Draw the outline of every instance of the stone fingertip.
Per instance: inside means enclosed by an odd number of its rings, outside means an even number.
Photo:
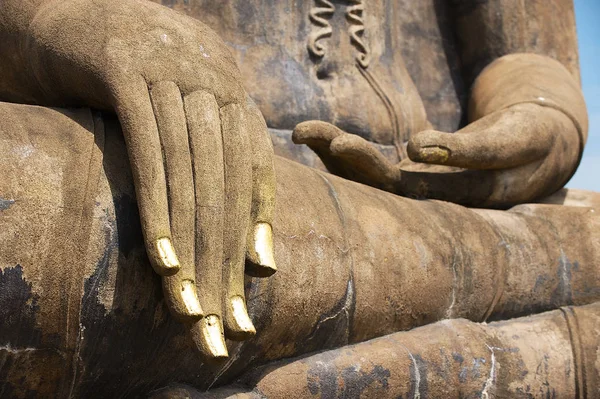
[[[156,242],[156,248],[158,252],[160,259],[160,264],[156,265],[157,273],[163,276],[171,276],[175,274],[179,271],[181,267],[170,238],[166,237],[161,237]]]

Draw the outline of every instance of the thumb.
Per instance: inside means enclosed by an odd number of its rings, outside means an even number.
[[[553,130],[552,121],[548,112],[555,111],[533,104],[524,104],[495,112],[474,122],[463,129],[453,134],[432,130],[422,131],[409,140],[407,151],[412,161],[452,166],[470,169],[505,169],[527,164],[544,157],[549,151],[553,144]]]

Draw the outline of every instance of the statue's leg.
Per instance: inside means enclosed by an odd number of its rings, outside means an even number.
[[[190,351],[191,344],[182,327],[168,316],[158,277],[153,274],[145,255],[124,143],[114,120],[95,118],[88,110],[64,111],[0,103],[0,137],[3,156],[0,160],[0,268],[0,320],[7,320],[0,331],[0,363],[5,364],[0,375],[1,388],[24,397],[30,390],[44,396],[110,396],[142,394],[174,382],[187,383],[201,389],[226,383],[255,366],[319,350],[339,347],[448,318],[464,317],[474,321],[513,317],[573,304],[585,304],[600,299],[600,218],[589,208],[531,206],[510,212],[474,210],[439,201],[416,201],[395,196],[278,158],[275,163],[278,183],[275,229],[276,261],[280,271],[268,279],[247,279],[248,311],[259,333],[253,340],[230,344],[230,361],[218,367],[204,364],[202,358]]]
[[[102,165],[103,133],[103,120],[88,109],[72,110],[56,110],[48,108],[0,103],[0,244],[0,378],[0,396],[15,397],[64,397],[72,391],[75,376],[79,371],[76,366],[85,327],[78,316],[85,305],[83,282],[93,271],[101,254],[108,252],[107,242],[98,234],[97,221],[100,211],[95,202]]]
[[[586,190],[567,188],[563,188],[555,193],[538,201],[540,203],[572,206],[589,207],[600,209],[600,195],[595,192]]]
[[[538,397],[551,398],[597,397],[600,387],[600,303],[578,307],[567,307],[534,316],[487,324],[474,323],[463,319],[443,321],[407,332],[401,332],[335,350],[322,352],[311,356],[279,362],[250,372],[233,385],[207,392],[200,392],[191,387],[173,386],[153,392],[152,399],[181,398],[185,397],[201,399],[222,398],[274,399],[279,398],[429,398],[433,399]]]

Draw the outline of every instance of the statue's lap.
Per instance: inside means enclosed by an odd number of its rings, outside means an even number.
[[[103,119],[89,110],[61,110],[2,103],[0,109],[2,147],[8,149],[0,162],[2,203],[0,236],[4,244],[0,252],[3,300],[0,309],[8,321],[0,334],[0,343],[11,349],[0,352],[8,364],[6,382],[15,389],[30,389],[56,397],[74,387],[78,394],[113,394],[127,388],[140,393],[175,380],[199,387],[225,382],[254,365],[322,349],[337,347],[421,325],[446,317],[465,317],[478,321],[492,313],[492,317],[510,317],[567,304],[589,303],[597,299],[599,253],[596,236],[598,221],[584,208],[555,208],[537,217],[533,208],[519,213],[471,210],[443,202],[406,200],[277,158],[278,194],[276,229],[276,258],[280,271],[272,279],[247,281],[250,314],[259,332],[255,339],[230,346],[235,360],[224,371],[205,364],[193,350],[183,327],[172,320],[163,301],[159,279],[152,272],[145,255],[125,148],[114,118]],[[511,253],[497,249],[498,229],[507,241],[515,244]],[[523,270],[522,259],[535,257],[539,263]],[[571,267],[567,286],[560,271]],[[37,379],[18,385],[25,373]],[[510,282],[498,298],[500,281]],[[579,240],[566,239],[576,228]],[[151,376],[140,370],[156,370]]]

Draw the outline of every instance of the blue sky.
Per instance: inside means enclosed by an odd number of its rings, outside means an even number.
[[[567,187],[591,190],[600,192],[600,58],[600,24],[598,20],[600,16],[600,0],[575,0],[575,9],[579,46],[580,65],[582,77],[582,84],[588,110],[589,120],[589,135],[582,162],[576,174],[567,185]]]

